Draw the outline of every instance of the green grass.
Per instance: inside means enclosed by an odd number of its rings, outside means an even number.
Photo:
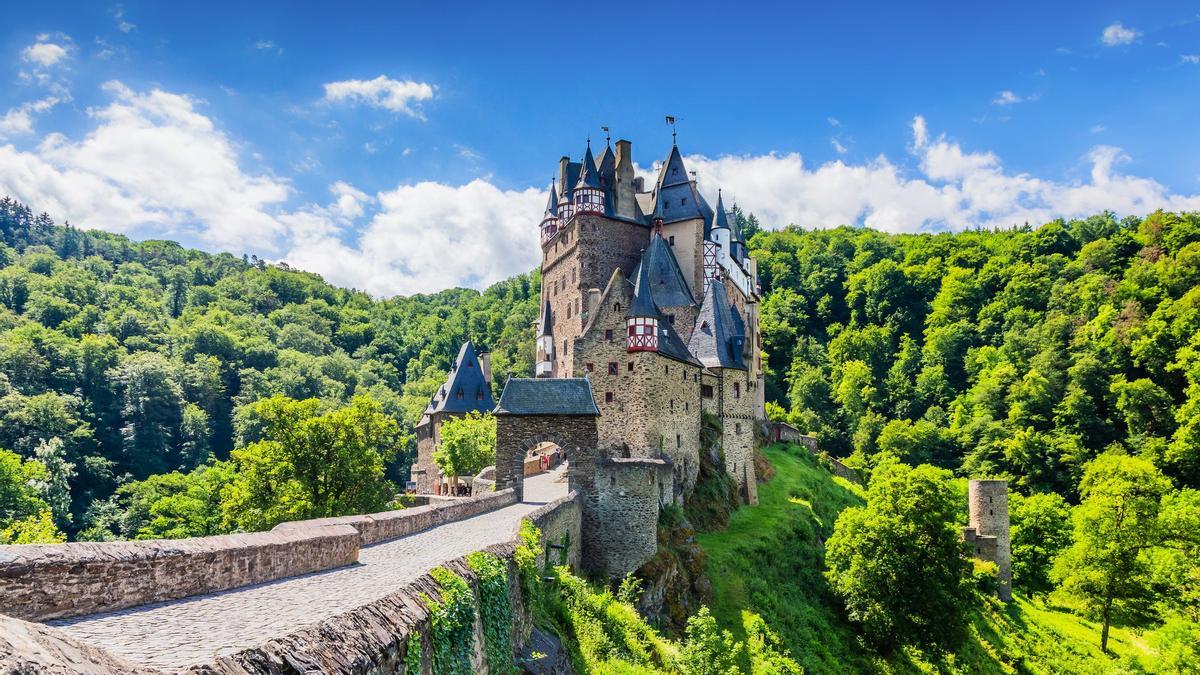
[[[709,557],[707,573],[715,592],[711,609],[721,626],[741,638],[741,609],[760,613],[795,658],[810,673],[1102,673],[1137,672],[1149,668],[1153,654],[1145,638],[1126,628],[1114,627],[1110,640],[1111,657],[1101,653],[1098,646],[1099,626],[1061,608],[1020,596],[1007,605],[991,598],[981,598],[981,606],[972,613],[968,640],[953,653],[932,655],[909,649],[885,659],[871,653],[858,639],[855,629],[843,617],[839,602],[830,593],[824,579],[823,545],[841,508],[863,503],[862,488],[830,474],[807,451],[793,446],[775,445],[763,451],[776,470],[775,478],[759,487],[759,506],[737,510],[726,530],[697,535]]]

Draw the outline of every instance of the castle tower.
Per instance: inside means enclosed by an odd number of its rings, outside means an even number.
[[[996,563],[999,569],[999,597],[1006,602],[1011,601],[1011,548],[1007,480],[983,480],[971,479],[969,483],[969,529],[974,529],[975,556]],[[973,539],[968,534],[968,542]]]
[[[556,234],[559,226],[558,211],[559,196],[555,182],[552,181],[547,204],[540,227],[541,231],[541,241],[544,245]]]
[[[537,351],[536,372],[536,377],[551,377],[553,370],[554,348],[552,313],[549,298],[543,302],[542,313],[537,323],[536,334],[536,347]]]
[[[590,146],[590,139],[585,153],[578,181],[574,188],[572,195],[576,214],[605,214],[605,194]]]
[[[659,313],[652,300],[649,282],[649,265],[641,264],[638,269],[638,275],[634,290],[634,298],[629,310],[626,321],[627,335],[627,352],[645,351],[657,353],[659,346],[659,326],[658,321]]]

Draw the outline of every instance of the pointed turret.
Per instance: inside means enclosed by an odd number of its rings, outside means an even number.
[[[598,176],[602,187],[607,190],[612,189],[615,181],[616,157],[611,146],[606,146],[597,164]]]
[[[559,225],[558,211],[559,205],[559,197],[557,188],[553,179],[549,192],[547,204],[541,225],[541,239],[543,244],[551,240],[557,232]]]
[[[576,213],[594,213],[603,214],[605,210],[604,190],[601,184],[599,172],[596,167],[589,140],[578,179],[573,191],[573,199]]]
[[[458,413],[465,413],[474,411],[485,412],[492,410],[495,406],[484,368],[476,354],[473,344],[469,340],[463,344],[457,357],[451,366],[451,370],[446,381],[434,396],[426,410],[427,415],[441,412]]]
[[[652,298],[650,266],[643,260],[637,271],[634,289],[634,296],[627,315],[627,351],[658,351],[659,312]]]
[[[723,197],[719,188],[718,193],[718,201],[714,213],[712,230],[724,229],[730,229],[728,217],[723,204]]]
[[[554,346],[552,322],[552,313],[550,302],[547,298],[543,303],[542,311],[536,327],[536,342],[537,354],[536,377],[550,377],[552,373],[552,365],[554,354]]]
[[[690,175],[686,169],[681,155],[677,146],[673,146],[667,160],[662,167],[655,190],[656,210],[661,209],[666,224],[696,218],[705,219],[703,201],[696,192]]]
[[[718,280],[710,280],[688,346],[689,351],[707,368],[729,368],[745,370],[746,366],[743,357],[743,348],[745,341],[744,328],[739,315],[736,319],[734,312],[730,307],[724,284]]]

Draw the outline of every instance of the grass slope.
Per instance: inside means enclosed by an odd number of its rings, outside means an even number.
[[[1116,657],[1103,656],[1098,647],[1099,626],[1057,608],[1019,596],[1008,606],[986,597],[973,615],[969,638],[954,654],[930,655],[911,650],[881,659],[859,643],[855,629],[843,618],[839,602],[831,595],[823,577],[823,545],[841,508],[862,503],[862,489],[827,472],[811,454],[796,446],[774,445],[763,451],[777,472],[773,479],[759,487],[759,506],[737,510],[725,530],[697,535],[709,558],[706,571],[715,591],[711,609],[721,626],[740,636],[742,608],[758,612],[780,636],[794,658],[810,673],[905,673],[928,672],[973,673],[1095,673],[1136,671],[1151,653],[1142,638],[1127,630],[1115,627],[1111,644]]]

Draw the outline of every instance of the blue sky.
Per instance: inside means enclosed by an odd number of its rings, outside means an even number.
[[[0,151],[0,190],[80,225],[287,261],[381,296],[492,282],[537,265],[536,232],[545,186],[561,153],[581,154],[586,136],[602,144],[602,124],[634,142],[635,160],[648,173],[670,148],[664,114],[678,116],[681,147],[708,194],[720,187],[773,226],[865,224],[897,232],[1032,222],[1102,210],[1141,214],[1159,207],[1200,210],[1200,3],[936,3],[914,8],[895,3],[796,4],[645,3],[645,7],[516,3],[366,3],[337,8],[317,3],[128,3],[55,3],[8,8],[0,39]]]

